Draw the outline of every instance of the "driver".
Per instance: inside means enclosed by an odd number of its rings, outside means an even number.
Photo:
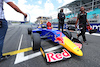
[[[51,24],[50,22],[47,22],[47,29],[52,29]]]

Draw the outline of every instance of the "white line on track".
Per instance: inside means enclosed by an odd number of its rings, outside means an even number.
[[[31,40],[31,45],[33,48],[33,42]]]
[[[86,34],[97,36],[100,36],[100,34],[98,33],[89,34],[87,31]]]
[[[19,51],[20,49],[23,37],[23,35],[22,33],[20,40],[18,48]]]

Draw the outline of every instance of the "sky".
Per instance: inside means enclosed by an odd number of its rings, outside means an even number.
[[[59,11],[58,8],[71,2],[75,0],[10,0],[17,5],[22,11],[28,14],[27,20],[29,21],[29,17],[31,22],[35,22],[37,17],[42,16],[50,17],[50,15],[53,19],[58,17],[57,16],[57,15]],[[18,13],[8,5],[5,3],[4,4],[4,11],[6,20],[22,21],[24,20],[24,16],[22,14]],[[66,13],[70,12],[68,9],[64,9],[65,14]]]

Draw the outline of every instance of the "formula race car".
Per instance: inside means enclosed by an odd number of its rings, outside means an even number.
[[[97,29],[92,29],[92,26],[91,28],[88,24],[86,27],[87,30],[85,31],[88,31],[90,34],[98,32],[97,31]],[[68,30],[76,31],[75,30],[77,29],[73,26],[68,26]]]
[[[72,55],[68,52],[70,52],[78,56],[83,56],[83,52],[81,51],[82,45],[81,40],[80,42],[77,38],[73,38],[71,33],[67,30],[62,33],[61,31],[53,29],[51,26],[51,24],[49,21],[46,25],[46,26],[41,25],[43,24],[39,25],[39,27],[38,28],[33,30],[32,28],[28,28],[28,34],[32,36],[33,44],[33,51],[40,50],[43,56],[46,60],[48,62],[54,62],[58,61],[68,58],[72,57],[70,56]],[[51,40],[56,43],[61,45],[65,48],[61,50],[64,51],[60,53],[58,52],[49,52],[49,53],[45,51],[44,50],[42,46],[41,45],[41,39],[47,39]]]

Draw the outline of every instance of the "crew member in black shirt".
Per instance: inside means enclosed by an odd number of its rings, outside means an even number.
[[[77,20],[75,26],[77,29],[77,24],[79,19],[79,27],[81,31],[81,33],[77,35],[77,38],[80,38],[78,37],[82,35],[83,41],[83,43],[87,43],[86,40],[85,34],[86,30],[86,27],[87,23],[90,27],[90,25],[87,19],[87,13],[86,13],[84,8],[83,5],[80,9],[80,13],[78,15]]]
[[[63,12],[63,8],[62,10],[61,8],[60,13],[58,13],[58,22],[59,20],[58,26],[58,30],[60,30],[60,25],[62,28],[62,33],[63,31],[64,22],[65,18],[65,14]]]

